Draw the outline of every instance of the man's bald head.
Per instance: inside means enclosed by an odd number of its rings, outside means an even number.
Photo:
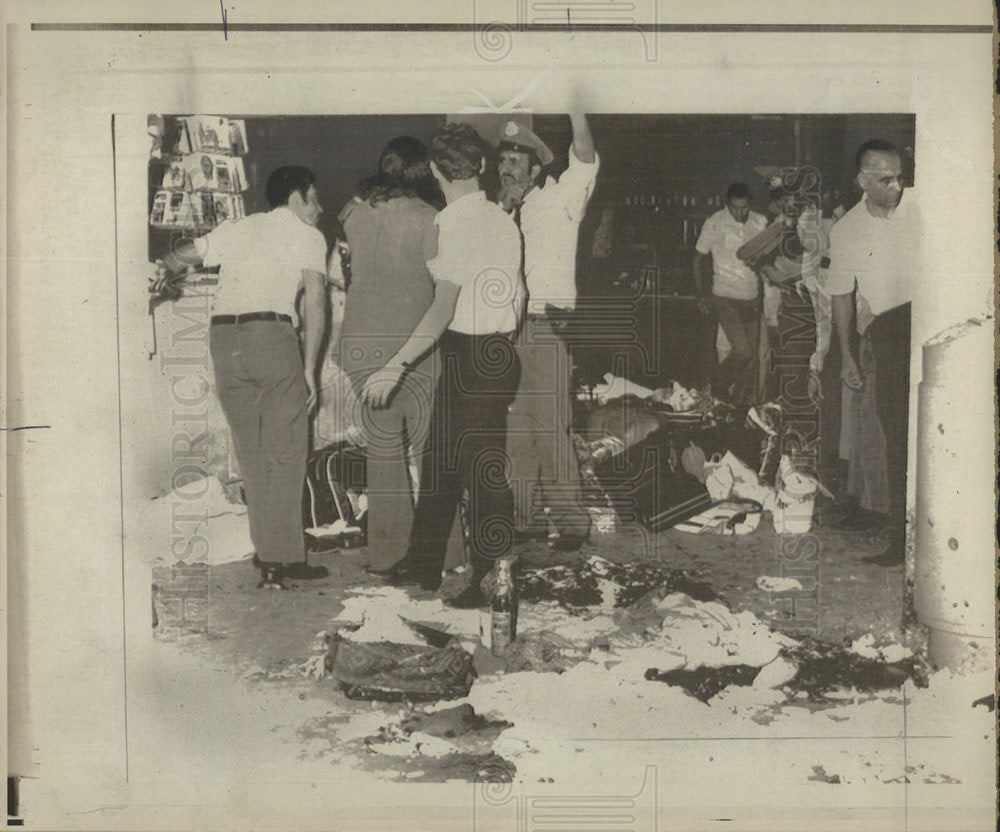
[[[890,143],[879,139],[873,139],[861,145],[856,153],[857,183],[864,193],[869,212],[879,216],[888,216],[899,203],[903,192],[902,165],[902,157],[898,149]]]

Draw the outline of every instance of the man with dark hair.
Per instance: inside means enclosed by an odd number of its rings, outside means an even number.
[[[325,327],[326,241],[316,226],[321,213],[312,172],[301,166],[277,168],[267,182],[266,195],[272,210],[221,224],[205,236],[180,245],[158,270],[161,279],[177,275],[192,266],[220,266],[219,281],[212,307],[210,339],[216,390],[228,423],[243,482],[256,565],[261,570],[262,586],[284,587],[283,578],[306,579],[326,577],[326,568],[306,565],[302,521],[302,499],[308,443],[308,414],[316,406],[316,373],[319,350]],[[303,356],[293,323],[297,318],[296,299],[299,289],[304,290],[302,306]]]
[[[887,549],[873,561],[885,566],[903,563],[908,424],[910,321],[911,301],[919,267],[917,252],[921,235],[920,218],[913,194],[903,200],[902,156],[892,144],[878,139],[862,143],[855,157],[856,179],[863,197],[830,231],[830,265],[825,286],[832,299],[833,324],[840,347],[842,380],[850,392],[842,438],[842,453],[848,457],[848,495],[857,500],[863,512],[873,512],[870,522],[886,523],[891,535]]]
[[[393,138],[381,153],[376,174],[360,182],[358,193],[339,214],[350,250],[352,271],[337,354],[339,366],[346,372],[359,395],[367,379],[380,370],[407,340],[435,298],[434,280],[426,264],[437,254],[436,209],[425,200],[438,188],[430,172],[427,146],[411,136]],[[437,366],[429,357],[416,362],[390,400],[377,407],[362,406],[350,420],[361,425],[366,439],[368,514],[368,570],[376,574],[389,572],[404,554],[412,524],[414,502],[409,462],[419,462],[427,436],[429,413]]]
[[[430,434],[407,554],[391,581],[398,584],[418,582],[426,590],[438,589],[448,540],[463,491],[468,489],[472,582],[465,592],[447,602],[457,607],[476,607],[487,603],[479,584],[495,560],[507,554],[513,541],[513,502],[506,476],[505,442],[507,410],[517,385],[519,362],[511,342],[524,292],[520,281],[521,243],[516,225],[499,206],[487,201],[478,180],[485,167],[485,145],[474,129],[467,124],[449,124],[437,131],[430,144],[431,169],[445,197],[446,207],[434,218],[439,231],[437,255],[427,264],[434,279],[434,300],[408,340],[365,385],[360,398],[375,409],[391,399],[406,373],[439,340],[441,368],[431,416]]]
[[[730,398],[733,403],[743,407],[753,404],[757,388],[761,315],[760,280],[753,270],[737,257],[736,251],[766,228],[766,217],[750,210],[750,190],[745,183],[733,183],[727,190],[725,207],[707,218],[697,239],[693,265],[699,312],[706,314],[714,307],[720,325],[731,347],[731,352],[719,365],[714,392],[719,398]],[[711,257],[713,274],[709,292],[705,290],[705,259]]]
[[[517,219],[523,237],[525,282],[528,294],[527,320],[517,344],[522,370],[517,395],[511,407],[507,446],[516,498],[517,533],[526,538],[548,537],[550,548],[563,551],[577,550],[589,536],[590,515],[583,503],[578,461],[569,432],[572,418],[571,381],[572,364],[566,342],[577,300],[576,259],[579,228],[595,185],[599,162],[585,114],[574,109],[570,114],[572,137],[567,170],[557,179],[544,173],[554,154],[534,132],[514,120],[502,125],[498,148],[500,185],[497,201]]]

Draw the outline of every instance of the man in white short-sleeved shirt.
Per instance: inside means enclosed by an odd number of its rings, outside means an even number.
[[[529,537],[548,537],[551,548],[567,551],[579,548],[589,535],[590,515],[583,503],[578,461],[569,432],[572,419],[571,378],[572,364],[566,341],[572,330],[572,312],[577,304],[576,257],[579,228],[594,188],[600,163],[585,114],[571,111],[572,143],[568,153],[568,168],[557,178],[544,173],[554,154],[533,131],[513,120],[502,125],[499,138],[499,203],[518,220],[524,243],[524,274],[528,294],[527,321],[517,343],[522,370],[517,395],[511,407],[507,447],[518,500],[515,512],[519,535]]]
[[[725,208],[709,216],[703,225],[697,241],[693,264],[699,311],[706,315],[713,306],[721,327],[731,346],[731,352],[719,366],[715,388],[716,396],[730,399],[739,406],[752,405],[757,387],[761,308],[759,278],[752,269],[736,256],[737,250],[766,228],[768,222],[764,216],[750,210],[750,190],[744,183],[733,183],[727,190]],[[712,263],[711,291],[705,291],[704,262],[710,255]]]
[[[497,559],[509,553],[513,540],[513,499],[506,475],[505,439],[508,407],[515,392],[520,366],[512,341],[524,301],[520,234],[513,220],[480,190],[479,178],[485,167],[486,144],[470,125],[450,123],[436,132],[430,144],[431,169],[448,203],[435,219],[438,229],[438,254],[426,264],[435,280],[434,300],[410,337],[383,369],[368,379],[360,396],[371,407],[381,407],[391,398],[406,372],[435,342],[439,342],[441,370],[431,415],[428,446],[421,468],[421,479],[407,554],[397,566],[393,584],[418,583],[426,590],[439,588],[447,544],[463,492],[467,490],[472,573],[472,581],[464,592],[446,603],[467,609],[487,604],[479,584]]]
[[[915,193],[904,194],[901,153],[891,144],[876,138],[861,145],[856,155],[856,179],[864,196],[830,231],[830,263],[825,286],[832,299],[833,323],[840,349],[842,378],[854,407],[847,408],[842,446],[848,457],[848,493],[863,511],[875,513],[860,525],[887,524],[892,536],[888,548],[872,561],[887,566],[903,563],[909,388],[910,312],[920,265],[918,251],[922,228]],[[853,347],[855,334],[859,336],[856,356]]]
[[[177,274],[191,265],[221,266],[212,309],[210,343],[217,393],[229,426],[243,482],[256,565],[261,570],[262,586],[284,587],[283,579],[312,579],[326,576],[326,568],[306,565],[302,521],[302,497],[308,446],[308,417],[316,402],[316,368],[325,325],[326,241],[316,225],[321,212],[312,172],[298,165],[275,169],[268,181],[265,194],[273,210],[222,223],[205,236],[183,245],[163,264],[168,272]],[[304,291],[302,303],[303,343],[301,352],[295,325],[298,317],[295,300],[300,289]]]

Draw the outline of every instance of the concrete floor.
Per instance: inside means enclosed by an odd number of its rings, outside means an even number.
[[[212,567],[208,634],[149,634],[129,656],[128,699],[129,782],[116,803],[75,813],[79,829],[408,829],[511,830],[542,828],[548,813],[563,805],[562,823],[593,824],[596,810],[614,828],[653,829],[733,829],[986,829],[992,825],[994,714],[972,703],[992,691],[992,679],[934,674],[926,690],[910,684],[872,696],[849,690],[817,710],[767,688],[729,688],[704,704],[671,685],[616,676],[588,661],[563,673],[501,673],[482,648],[475,651],[480,675],[465,700],[420,706],[348,700],[330,677],[318,678],[323,646],[317,640],[352,593],[375,591],[363,548],[313,557],[330,568],[330,577],[281,592],[257,589],[257,575],[247,559]],[[878,544],[862,534],[815,530],[815,558],[788,549],[793,540],[769,532],[766,517],[757,532],[742,538],[695,537],[674,531],[652,536],[633,526],[602,535],[563,562],[598,556],[620,562],[647,558],[710,585],[734,611],[749,610],[777,631],[799,630],[837,645],[871,633],[879,645],[914,640],[903,632],[903,571],[860,563]],[[491,722],[460,737],[447,739],[402,730],[415,715],[464,703]],[[790,602],[756,587],[760,576],[787,577],[795,565],[807,566],[818,587],[815,605]],[[25,789],[24,812],[38,824],[67,815],[69,802]],[[544,544],[524,544],[517,549],[525,568],[554,563]],[[454,593],[465,578],[451,575],[442,590]],[[525,620],[542,609],[522,603]],[[505,771],[509,782],[481,782]],[[435,597],[415,590],[416,602]]]

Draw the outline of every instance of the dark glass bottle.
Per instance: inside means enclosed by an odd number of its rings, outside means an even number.
[[[496,585],[491,598],[491,653],[496,656],[501,656],[516,637],[518,602],[511,571],[510,561],[504,559],[499,561]]]

